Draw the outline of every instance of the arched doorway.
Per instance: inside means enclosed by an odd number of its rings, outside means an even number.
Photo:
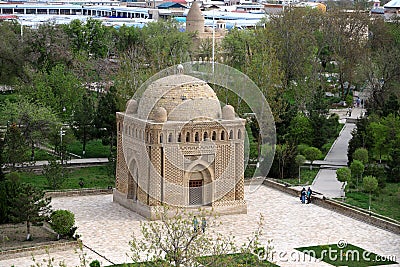
[[[204,167],[203,165],[196,165],[188,174],[188,204],[192,206],[197,205],[206,205],[211,203],[212,199],[212,176],[209,169]]]
[[[202,205],[203,203],[203,185],[204,181],[202,173],[199,171],[195,172],[191,172],[189,180],[189,205]]]

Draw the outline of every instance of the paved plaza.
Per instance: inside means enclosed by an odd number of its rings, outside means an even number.
[[[265,221],[264,234],[261,242],[265,244],[267,239],[271,239],[274,247],[276,263],[280,266],[332,266],[322,262],[304,262],[302,253],[295,251],[296,247],[337,243],[342,240],[383,256],[395,256],[398,263],[400,259],[400,236],[394,234],[312,204],[301,204],[298,198],[264,186],[254,190],[250,186],[246,186],[246,197],[248,205],[248,215],[224,215],[219,219],[224,223],[218,231],[224,231],[227,235],[231,233],[240,241],[244,241],[255,229],[260,213],[264,215]],[[52,203],[54,209],[67,209],[73,212],[76,218],[76,224],[85,244],[115,263],[129,262],[129,247],[128,243],[133,232],[139,233],[139,224],[144,218],[112,202],[112,195],[96,195],[92,196],[64,197],[53,198]],[[79,266],[79,255],[75,254],[73,250],[50,253],[56,262],[63,260],[70,266]],[[0,261],[0,267],[8,267],[13,265],[17,267],[31,266],[33,262],[30,256],[8,260]],[[104,266],[111,264],[91,251],[85,249],[86,257],[91,260],[98,259]],[[34,257],[39,261],[47,255],[38,255]],[[303,259],[299,262],[298,257]]]

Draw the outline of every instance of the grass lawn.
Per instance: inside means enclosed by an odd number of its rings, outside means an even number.
[[[35,161],[40,161],[44,160],[57,159],[57,157],[48,153],[45,151],[41,149],[35,148]],[[28,152],[29,156],[31,155],[31,151]]]
[[[200,257],[198,261],[206,266],[219,267],[219,266],[232,267],[242,266],[243,267],[272,267],[279,266],[265,260],[260,260],[256,255],[252,254],[236,253],[238,254],[230,254],[215,256],[210,256]]]
[[[161,262],[157,261],[159,262],[150,262],[132,263],[119,264],[107,266],[105,267],[149,267],[166,266],[172,266],[165,262]]]
[[[225,266],[223,267],[239,267],[237,266],[246,267],[275,267],[279,266],[267,261],[260,261],[256,255],[250,254],[245,254],[239,253],[237,254],[231,254],[215,256],[206,256],[198,258],[198,262],[206,266],[213,267]],[[135,263],[125,264],[111,265],[107,267],[147,267],[160,266],[160,265],[164,266],[168,266],[168,263],[164,262],[162,264],[158,264],[153,262],[145,262],[141,263]]]
[[[82,177],[84,184],[84,188],[106,188],[109,186],[114,186],[115,180],[108,175],[108,166],[92,166],[94,167],[89,167],[71,170],[68,175],[68,177],[64,183],[61,189],[80,189],[79,182]],[[22,172],[19,173],[22,182],[29,183],[33,184],[42,189],[49,190],[50,188],[48,187],[46,178],[43,175],[30,172]]]
[[[334,266],[362,267],[373,266],[378,266],[383,265],[396,264],[397,262],[392,261],[376,254],[365,250],[359,247],[349,244],[343,244],[343,246],[339,246],[338,244],[333,244],[331,245],[323,245],[307,247],[296,248],[296,250],[300,251],[315,258]]]
[[[400,187],[400,183],[387,183],[385,188],[381,189],[378,195],[372,195],[371,210],[376,213],[392,218],[400,222],[400,205],[397,193]],[[365,209],[368,209],[369,201],[369,194],[362,192],[347,192],[346,195],[346,203],[351,205]]]
[[[306,168],[302,168],[301,171],[301,175],[300,184],[298,178],[291,178],[279,179],[278,181],[285,183],[288,183],[292,185],[311,185],[317,174],[319,170],[319,168],[313,168],[311,171],[308,167]]]
[[[85,158],[108,158],[110,151],[110,146],[108,145],[103,145],[101,140],[99,139],[95,139],[97,140],[92,140],[87,143],[86,145],[86,149]],[[68,145],[67,151],[76,155],[82,156],[83,158],[82,151],[82,143],[78,141],[74,141],[74,142]]]

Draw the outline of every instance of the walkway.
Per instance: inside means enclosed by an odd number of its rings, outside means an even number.
[[[347,157],[348,144],[352,137],[351,133],[357,126],[353,123],[348,123],[346,121],[344,126],[338,137],[325,157],[324,161],[316,161],[315,163],[322,166],[313,182],[312,186],[313,190],[321,193],[325,196],[331,198],[338,198],[343,196],[342,183],[337,180],[336,175],[336,170],[347,165],[348,158]],[[366,111],[360,108],[353,108],[351,119],[355,119],[359,117]],[[341,110],[339,114],[340,121],[343,121],[347,119],[346,115],[344,110]]]
[[[294,248],[313,245],[334,244],[342,240],[383,256],[395,256],[398,263],[400,259],[400,236],[353,219],[318,206],[301,204],[298,198],[264,186],[259,187],[254,193],[249,186],[245,186],[249,213],[240,215],[228,215],[220,217],[222,224],[217,230],[227,235],[235,236],[238,244],[245,242],[255,229],[260,214],[264,215],[265,223],[261,244],[266,245],[267,240],[271,238],[276,262],[281,267],[306,267],[320,266],[325,267],[332,266],[322,262],[307,261],[302,253],[298,252]],[[139,225],[145,220],[135,213],[112,202],[112,195],[95,195],[93,196],[67,197],[53,198],[52,205],[55,209],[68,209],[75,214],[77,230],[85,244],[106,257],[116,263],[130,262],[130,251],[128,243],[133,233],[140,234]],[[79,266],[79,257],[72,249],[51,254],[57,264],[62,259],[69,266]],[[0,261],[0,267],[9,267],[13,265],[20,267],[27,267],[32,265],[32,257],[24,257]],[[98,259],[105,266],[110,265],[104,259],[85,249],[86,256],[89,260]],[[41,260],[47,255],[36,255],[37,262]]]
[[[84,158],[80,159],[76,159],[64,160],[64,164],[68,165],[66,166],[75,165],[90,165],[103,164],[108,162],[109,161],[108,158]],[[36,161],[33,163],[27,162],[23,163],[23,167],[40,167],[48,164],[48,161],[46,160],[42,161]],[[21,167],[20,164],[16,164],[16,167]]]

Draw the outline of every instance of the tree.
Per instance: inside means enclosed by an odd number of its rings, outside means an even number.
[[[95,109],[94,105],[93,100],[90,94],[84,94],[81,101],[76,108],[73,116],[74,118],[72,124],[72,129],[74,130],[74,134],[77,139],[81,141],[82,145],[82,156],[85,157],[86,147],[87,142],[94,137],[94,119],[95,115],[94,113]]]
[[[27,230],[27,236],[26,240],[31,240],[30,227],[32,222],[39,222],[43,221],[47,219],[50,213],[51,209],[50,203],[51,199],[50,197],[45,198],[45,192],[36,188],[32,185],[22,183],[18,188],[16,194],[12,200],[12,208],[10,208],[10,219],[14,222],[18,223],[22,222],[26,222]]]
[[[305,163],[306,159],[304,156],[299,154],[299,156],[298,154],[295,158],[296,165],[298,166],[299,183],[300,183],[301,175],[301,166]]]
[[[46,72],[50,72],[52,68],[59,64],[68,66],[71,65],[73,59],[70,47],[70,42],[61,26],[50,23],[40,23],[37,29],[31,30],[32,29],[25,30],[24,37],[24,43],[26,44],[28,53],[27,61],[34,70]]]
[[[285,135],[285,139],[289,139],[294,141],[293,142],[296,144],[303,144],[312,145],[313,129],[310,120],[302,113],[300,112],[291,120],[289,128],[289,132]]]
[[[85,91],[82,84],[83,84],[72,71],[68,69],[65,65],[59,64],[50,69],[48,72],[43,71],[35,73],[31,82],[21,87],[21,92],[24,97],[30,99],[28,100],[37,104],[34,104],[52,110],[52,114],[56,114],[63,123],[65,123],[70,120],[76,107],[81,100]]]
[[[48,134],[52,128],[57,126],[60,122],[53,112],[49,109],[42,105],[33,103],[19,96],[17,102],[6,101],[5,105],[2,108],[0,120],[4,122],[7,121],[14,123],[21,132],[24,142],[31,147],[31,161],[34,161],[35,151],[35,145],[46,140],[48,138]]]
[[[71,230],[75,223],[75,217],[73,213],[67,210],[56,210],[51,213],[50,218],[50,224],[52,228],[58,235],[65,236],[70,234]]]
[[[26,143],[21,132],[20,128],[14,123],[12,123],[7,130],[5,137],[4,144],[4,154],[5,162],[11,165],[11,169],[14,170],[17,163],[21,163],[29,159],[26,154],[29,148]]]
[[[157,215],[157,221],[151,221],[141,222],[141,229],[142,239],[135,235],[130,243],[132,253],[131,257],[134,263],[145,261],[151,261],[155,263],[159,266],[200,266],[198,261],[200,256],[210,255],[213,266],[234,266],[232,265],[224,265],[220,256],[229,253],[253,253],[259,245],[259,239],[262,234],[263,218],[261,217],[259,222],[256,226],[253,236],[249,238],[249,242],[240,247],[236,246],[234,239],[231,235],[224,235],[215,231],[214,228],[220,225],[216,219],[216,217],[204,212],[200,212],[199,218],[207,216],[207,229],[204,234],[197,230],[194,224],[193,214],[178,209],[174,210],[169,207],[164,207]],[[202,266],[210,266],[206,264]]]
[[[343,182],[341,183],[349,182],[351,178],[351,171],[348,167],[344,167],[336,170],[336,174],[338,181]]]
[[[400,60],[400,29],[398,21],[392,23],[388,23],[383,20],[370,20],[368,27],[368,47],[362,51],[367,55],[363,59],[362,69],[358,71],[367,82],[367,88],[369,92],[368,104],[367,106],[369,114],[373,113],[386,115],[393,107],[385,111],[386,103],[392,94],[399,95],[399,89],[398,85],[400,78],[400,70],[398,67],[398,63]]]
[[[275,156],[275,157],[278,162],[280,178],[282,179],[286,176],[284,172],[289,162],[292,161],[296,153],[296,148],[293,144],[289,143],[284,144],[279,145],[281,144],[276,145]]]
[[[353,161],[350,166],[351,172],[351,173],[356,179],[356,186],[358,189],[358,183],[360,176],[362,179],[362,175],[364,171],[364,165],[361,161],[357,160],[353,160]]]
[[[305,148],[304,154],[306,158],[306,159],[310,160],[310,168],[312,171],[312,166],[314,161],[322,157],[322,153],[318,148],[314,147],[310,147],[306,149]]]
[[[51,189],[60,189],[67,178],[67,174],[65,170],[61,164],[56,161],[57,160],[51,159],[53,160],[49,160],[49,164],[43,166],[43,168],[42,172],[44,176],[47,180],[47,183]]]
[[[375,155],[377,154],[379,155],[379,159],[380,163],[382,159],[382,153],[386,153],[388,150],[388,144],[387,140],[388,134],[388,130],[389,130],[387,126],[380,122],[371,122],[369,126],[369,131],[373,139],[373,151]]]
[[[343,183],[342,185],[343,195],[343,199],[344,201],[345,187],[348,182],[350,182],[351,176],[351,171],[348,167],[344,167],[336,170],[336,176],[337,180]]]
[[[353,156],[353,160],[357,160],[364,164],[368,164],[369,159],[368,154],[368,150],[364,148],[357,148],[354,153]]]
[[[366,40],[365,36],[369,19],[366,15],[358,11],[349,13],[342,10],[333,10],[326,14],[324,22],[322,25],[323,37],[323,42],[327,48],[330,54],[330,56],[335,62],[335,72],[338,73],[338,81],[342,99],[345,100],[350,91],[350,88],[357,83],[357,68],[361,63],[365,55]]]
[[[114,145],[115,145],[116,141],[115,139],[117,130],[116,121],[116,112],[121,111],[121,100],[117,94],[115,87],[111,87],[110,90],[101,97],[99,102],[96,114],[95,121],[96,128],[100,130],[98,134],[103,140],[103,144],[110,144],[110,155],[112,154]]]
[[[393,146],[389,153],[390,158],[387,164],[390,169],[390,173],[388,176],[388,180],[395,182],[399,182],[400,180],[400,134],[393,142]]]
[[[369,212],[371,209],[371,193],[376,191],[378,188],[378,180],[373,176],[367,176],[363,178],[363,187],[365,191],[369,192]]]
[[[21,37],[21,27],[17,21],[7,22],[9,21],[2,21],[0,24],[0,34],[2,37],[0,41],[0,84],[12,85],[17,83],[18,80],[26,81],[26,69],[24,68],[26,56],[26,47]]]
[[[85,22],[78,20],[74,20],[70,23],[64,26],[64,30],[67,34],[70,39],[73,52],[77,55],[83,55],[87,58],[91,57],[98,58],[103,58],[109,55],[110,50],[112,49],[111,44],[111,29],[103,25],[100,21],[90,18]]]

